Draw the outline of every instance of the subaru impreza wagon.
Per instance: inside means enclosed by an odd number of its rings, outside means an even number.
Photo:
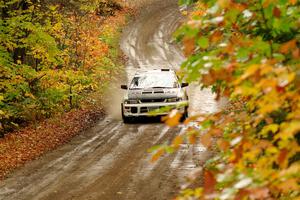
[[[160,116],[167,115],[170,110],[176,109],[182,113],[183,118],[186,118],[188,114],[188,98],[187,93],[185,89],[188,85],[188,83],[180,83],[178,78],[174,70],[168,69],[159,69],[155,70],[141,70],[137,71],[129,85],[121,85],[122,89],[126,90],[121,106],[122,116],[124,123],[127,123],[138,117],[145,116],[153,116],[153,114]]]

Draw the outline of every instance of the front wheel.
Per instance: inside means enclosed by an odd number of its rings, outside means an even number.
[[[121,108],[122,118],[123,122],[126,124],[131,122],[131,117],[126,117],[124,114],[123,104],[121,104]]]
[[[182,116],[180,121],[183,122],[188,118],[188,107],[189,106],[185,107],[184,112]]]

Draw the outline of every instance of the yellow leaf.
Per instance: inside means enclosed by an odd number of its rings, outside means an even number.
[[[248,67],[244,74],[243,73],[242,79],[245,79],[257,72],[260,66],[255,64],[256,65],[250,65],[252,66]]]
[[[172,145],[176,148],[178,148],[180,145],[181,144],[183,143],[183,139],[182,136],[176,136],[172,143]]]
[[[267,153],[270,154],[274,154],[278,153],[278,149],[276,147],[272,146],[270,148],[269,146],[266,150]]]
[[[294,80],[296,76],[295,73],[291,73],[287,74],[283,74],[279,77],[278,84],[280,87],[284,87],[286,86]]]
[[[232,1],[228,0],[218,0],[218,2],[217,2],[220,7],[223,8],[228,8],[230,6],[230,2]]]
[[[182,15],[186,16],[187,14],[188,16],[188,12],[186,11],[182,11]]]
[[[274,104],[263,104],[258,111],[258,113],[262,114],[264,115],[272,112],[273,111],[278,109],[279,107],[280,109],[280,105],[278,103],[274,102]]]
[[[235,85],[239,85],[241,82],[254,74],[259,70],[260,66],[261,65],[254,64],[247,68],[243,75],[234,82]]]
[[[268,125],[264,127],[263,128],[261,132],[262,135],[265,135],[269,133],[269,132],[276,133],[278,131],[279,127],[279,125],[277,124],[272,124]]]
[[[287,169],[280,171],[279,176],[291,176],[299,173],[300,169],[300,165],[299,163],[295,163],[293,164]]]
[[[249,96],[254,95],[258,93],[258,89],[254,88],[256,87],[252,87],[245,85],[241,85],[240,87],[236,87],[233,93],[233,95],[238,95]]]
[[[266,93],[270,92],[271,91],[276,88],[277,84],[278,84],[276,79],[274,77],[273,79],[269,78],[264,78],[266,79],[262,79],[259,83],[254,86],[258,88],[259,88],[265,92]]]
[[[287,122],[280,125],[281,132],[275,136],[275,139],[280,139],[278,138],[285,140],[293,137],[295,133],[296,134],[299,130],[300,132],[300,121],[294,121],[287,123]]]
[[[260,73],[262,75],[269,74],[267,73],[272,72],[273,68],[271,65],[264,65],[261,70]]]
[[[28,97],[33,98],[31,99],[36,99],[36,98],[32,93],[28,93]],[[26,97],[26,94],[25,95]]]

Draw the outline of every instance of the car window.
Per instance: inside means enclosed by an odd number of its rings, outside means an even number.
[[[178,82],[174,74],[170,73],[163,72],[159,73],[150,73],[142,74],[138,76],[135,76],[132,81],[130,87],[130,89],[134,89],[151,88],[178,88]]]

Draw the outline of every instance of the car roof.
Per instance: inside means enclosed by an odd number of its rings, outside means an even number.
[[[175,74],[175,71],[171,69],[153,69],[149,70],[143,69],[139,69],[141,70],[137,70],[135,74],[135,76],[141,75],[144,74],[159,73],[166,72],[171,74]]]

